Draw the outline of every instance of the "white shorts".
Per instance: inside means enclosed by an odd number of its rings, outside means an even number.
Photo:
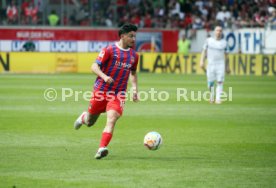
[[[208,82],[212,82],[216,81],[218,82],[222,82],[224,81],[225,73],[225,64],[223,63],[219,64],[208,64],[207,69],[207,80]]]

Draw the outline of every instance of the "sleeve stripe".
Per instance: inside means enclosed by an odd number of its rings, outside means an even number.
[[[102,63],[102,62],[96,59],[96,63],[99,65],[103,64]]]

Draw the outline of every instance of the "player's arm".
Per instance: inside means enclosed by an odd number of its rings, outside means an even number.
[[[229,63],[225,63],[225,70],[227,74],[230,74],[231,71],[230,70]],[[228,58],[228,54],[229,53],[225,52],[225,60],[229,59]]]
[[[101,68],[101,64],[102,65],[108,62],[108,61],[110,57],[110,53],[108,49],[107,48],[103,48],[105,49],[102,49],[95,62],[95,63],[92,64],[91,68],[92,72],[93,72],[98,76],[103,79],[106,83],[110,84],[114,82],[114,80],[109,76],[102,72]]]
[[[204,44],[203,47],[202,54],[201,52],[200,66],[204,71],[205,72],[206,72],[205,65],[204,66],[207,53],[208,41],[208,39],[207,39]]]
[[[114,80],[109,76],[108,76],[102,72],[99,65],[95,62],[95,63],[92,64],[91,68],[92,72],[93,72],[98,76],[102,78],[106,83],[110,84],[114,82]]]
[[[133,101],[136,102],[138,101],[138,87],[137,82],[138,78],[137,80],[137,75],[136,71],[131,71],[130,74],[130,80],[132,85],[133,93]]]
[[[225,62],[225,72],[228,74],[230,74],[231,70],[230,72],[229,61],[228,62],[227,61],[228,57],[228,54],[230,50],[229,47],[229,46],[226,42],[226,48],[224,53],[225,61],[226,62],[227,62],[226,64]]]
[[[204,66],[205,62],[207,51],[206,49],[203,49],[201,55],[200,63],[200,67],[205,71],[203,72],[206,72],[205,65]]]

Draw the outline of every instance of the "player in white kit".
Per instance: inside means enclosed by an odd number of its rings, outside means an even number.
[[[225,68],[229,71],[228,67],[225,67],[225,60],[227,55],[226,51],[227,47],[227,42],[223,39],[222,38],[222,27],[220,26],[216,26],[214,30],[214,37],[211,37],[207,39],[203,47],[203,50],[201,56],[200,65],[205,71],[204,64],[207,53],[207,59],[208,63],[207,68],[207,75],[208,87],[211,93],[210,99],[210,103],[214,103],[219,104],[221,103],[221,94],[223,90],[223,85],[225,73]],[[215,80],[216,82],[216,97],[214,101],[215,87]]]

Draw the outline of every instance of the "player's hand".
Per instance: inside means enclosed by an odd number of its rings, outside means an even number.
[[[200,67],[203,69],[205,69],[204,64],[205,63],[201,61],[200,63]]]
[[[104,81],[108,84],[110,84],[114,82],[114,81],[111,77],[107,76],[104,78]]]
[[[133,100],[134,102],[138,102],[139,100],[137,92],[136,92],[134,93],[133,94]]]
[[[205,70],[204,62],[201,61],[200,64],[201,69],[206,73],[206,68]]]
[[[138,102],[139,101],[137,88],[136,87],[132,87],[132,90],[133,94],[132,98],[134,102]]]

